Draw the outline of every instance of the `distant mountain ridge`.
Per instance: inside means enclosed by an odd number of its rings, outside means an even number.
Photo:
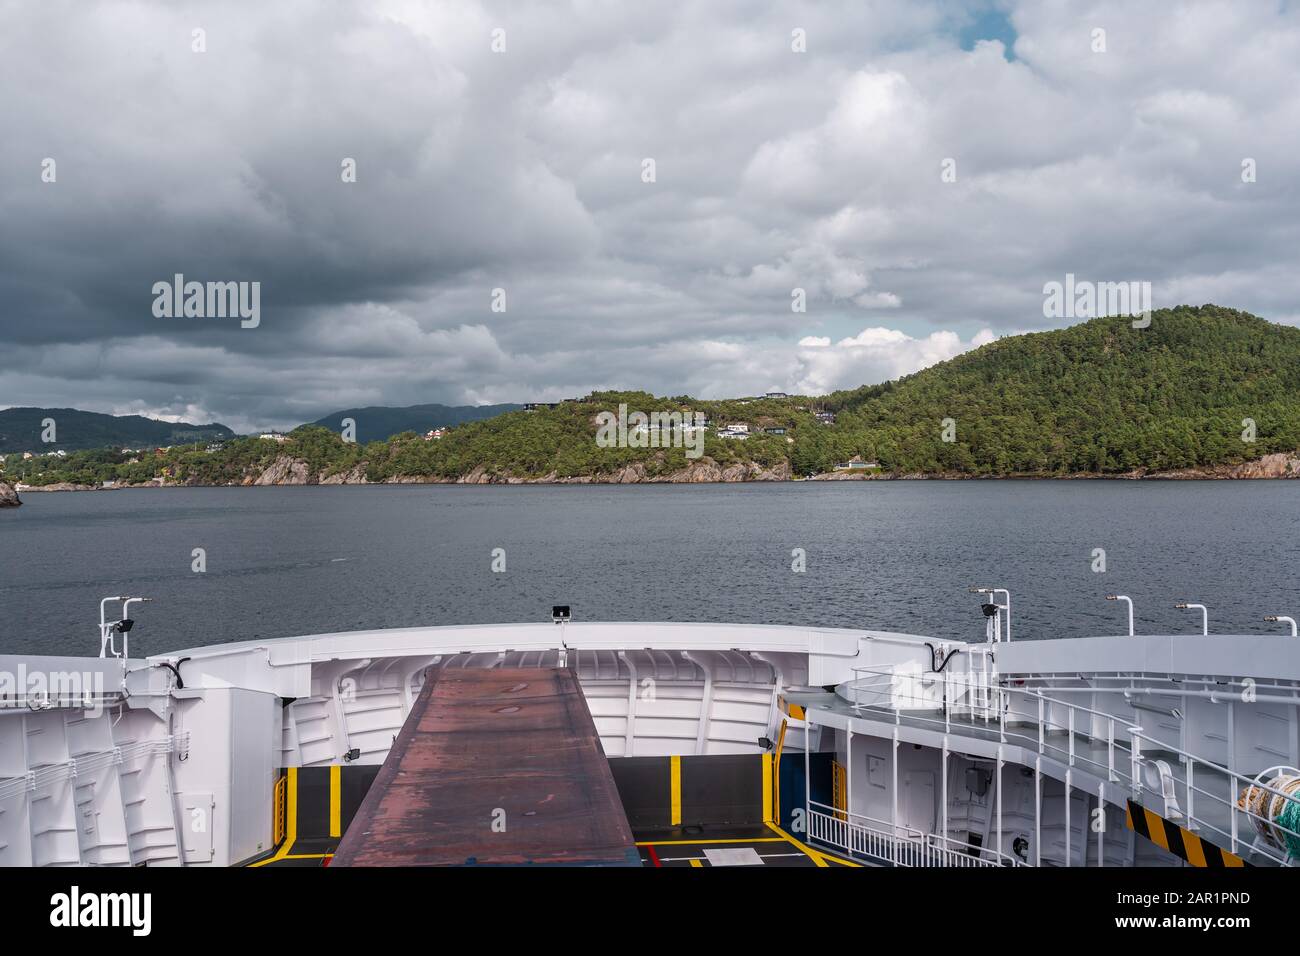
[[[229,427],[216,423],[197,425],[186,422],[165,422],[137,415],[117,416],[68,408],[16,407],[0,410],[0,454],[29,451],[43,453],[60,450],[70,451],[112,447],[168,446],[198,441],[224,441],[236,436]],[[42,442],[45,419],[53,419],[55,442]]]
[[[220,423],[196,424],[185,422],[172,423],[137,415],[120,416],[68,408],[14,407],[0,410],[0,454],[20,452],[46,453],[59,450],[76,451],[113,447],[169,446],[194,442],[224,441],[237,437],[237,433]],[[337,433],[341,431],[344,417],[356,421],[356,440],[362,443],[383,439],[407,431],[426,432],[433,429],[487,419],[503,413],[522,409],[524,405],[511,403],[479,406],[449,406],[435,403],[402,407],[374,406],[341,410],[306,424],[323,426]],[[43,421],[54,419],[56,442],[42,442]]]
[[[373,406],[341,410],[306,424],[323,426],[337,433],[342,432],[342,419],[349,418],[356,422],[355,440],[359,443],[382,440],[403,432],[412,431],[423,434],[433,429],[492,418],[500,414],[523,409],[523,405],[510,403],[476,406],[449,406],[435,403],[401,407]]]

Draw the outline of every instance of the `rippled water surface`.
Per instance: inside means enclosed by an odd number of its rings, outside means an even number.
[[[134,612],[133,655],[241,639],[380,627],[547,620],[552,604],[569,603],[576,619],[722,621],[874,627],[969,639],[982,638],[983,624],[967,586],[984,583],[1012,590],[1015,640],[1121,632],[1126,626],[1122,606],[1102,600],[1109,591],[1134,597],[1139,632],[1181,633],[1199,630],[1199,614],[1172,608],[1179,599],[1209,604],[1212,632],[1275,631],[1260,619],[1268,612],[1300,617],[1297,534],[1300,530],[1300,482],[934,481],[631,486],[416,486],[205,488],[24,495],[24,507],[0,511],[0,653],[97,654],[97,604],[108,593],[144,594],[157,601]],[[490,570],[495,548],[505,549],[506,573]],[[206,550],[206,573],[191,570],[196,547]],[[806,552],[806,573],[791,572],[796,547]],[[1105,549],[1106,573],[1091,570],[1097,548]]]

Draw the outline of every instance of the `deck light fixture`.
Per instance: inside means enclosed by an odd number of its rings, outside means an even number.
[[[1178,609],[1199,609],[1202,613],[1202,632],[1203,636],[1208,636],[1208,612],[1205,605],[1196,603],[1180,602],[1174,606]]]
[[[1123,601],[1127,603],[1128,607],[1128,636],[1134,636],[1134,630],[1133,603],[1130,597],[1125,595],[1106,595],[1106,600],[1113,601]]]
[[[1294,618],[1286,616],[1271,615],[1264,618],[1264,621],[1288,623],[1291,629],[1291,636],[1294,637],[1298,636],[1297,629],[1297,623]]]
[[[129,616],[129,609],[132,604],[152,602],[153,598],[121,596],[111,596],[103,599],[100,603],[100,626],[101,644],[99,657],[103,658],[109,656],[121,657],[125,663],[127,656],[127,633],[132,629],[134,622]],[[110,623],[106,617],[106,605],[111,602],[122,602],[121,619]],[[114,637],[117,633],[123,636],[123,649],[120,655],[116,649]]]
[[[1004,588],[993,588],[972,587],[968,588],[969,593],[993,595],[1001,594],[1005,596],[1005,605],[992,604],[993,607],[1000,608],[1006,612],[1006,641],[1011,642],[1011,600],[1009,591]],[[984,612],[986,616],[992,616],[993,612],[989,610],[990,604],[984,604]]]

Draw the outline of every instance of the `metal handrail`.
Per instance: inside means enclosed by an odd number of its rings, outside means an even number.
[[[811,801],[809,812],[809,840],[835,846],[848,852],[870,856],[904,867],[941,865],[950,866],[994,866],[999,865],[1022,866],[1024,862],[992,848],[981,847],[932,833],[926,833],[904,824],[894,824]],[[873,826],[855,822],[852,818],[871,820],[881,826]],[[899,837],[897,830],[908,831],[905,837]]]
[[[190,731],[186,730],[160,739],[152,739],[114,746],[109,749],[86,754],[58,763],[37,767],[15,776],[0,777],[0,799],[9,798],[50,785],[103,769],[114,764],[123,765],[130,761],[151,756],[163,756],[176,751],[179,745],[188,745]]]
[[[897,725],[905,719],[951,727],[952,709],[967,708],[973,720],[982,711],[986,721],[996,712],[999,741],[1029,742],[1042,756],[1060,754],[1069,766],[1084,764],[1103,770],[1111,783],[1128,783],[1139,800],[1144,791],[1158,792],[1143,782],[1143,771],[1155,766],[1155,757],[1142,755],[1143,741],[1162,753],[1173,754],[1186,768],[1184,780],[1175,786],[1187,803],[1180,811],[1190,828],[1210,831],[1225,839],[1236,854],[1242,841],[1240,818],[1244,816],[1257,834],[1262,826],[1300,841],[1300,833],[1237,805],[1238,793],[1251,786],[1293,804],[1300,804],[1300,798],[1179,748],[1110,713],[1052,697],[1035,688],[1012,687],[997,681],[995,673],[900,671],[895,666],[853,667],[852,706],[859,713],[865,710],[892,714]],[[1029,700],[1036,706],[1038,733],[1034,736],[1007,729],[1007,716],[1014,700]],[[1094,741],[1101,739],[1093,731],[1092,720],[1104,721],[1107,758],[1105,764],[1077,751],[1076,740],[1080,737]],[[1195,784],[1197,766],[1227,778],[1232,789],[1227,799]],[[1231,829],[1225,829],[1195,810],[1198,795],[1226,808]],[[1249,850],[1284,864],[1291,863],[1292,854],[1262,839],[1255,839]],[[928,676],[935,682],[933,693],[900,692],[896,700],[892,684],[900,680],[918,681]],[[891,688],[883,700],[862,704],[859,691],[864,687],[878,690],[886,680]],[[899,704],[925,705],[917,709],[943,710],[943,719],[907,711]],[[1066,733],[1069,744],[1063,747],[1052,745],[1047,738],[1054,730]],[[1064,709],[1066,716],[1063,725],[1049,716],[1052,707]],[[1085,715],[1089,722],[1088,733],[1079,731],[1077,715]],[[982,693],[989,695],[982,704],[975,698]],[[1017,713],[1030,719],[1033,709]]]
[[[810,801],[809,806],[814,807],[820,807],[824,811],[834,814],[842,814],[849,818],[857,818],[877,825],[881,828],[888,828],[906,831],[909,839],[923,840],[926,835],[924,831],[906,824],[897,824],[884,820],[872,817],[849,810],[827,805],[818,801]]]
[[[968,852],[974,850],[979,856],[988,855],[997,860],[1001,861],[1003,865],[1016,866],[1025,866],[1026,862],[993,847],[978,846],[960,841],[955,838],[932,833],[927,835],[927,840],[931,845],[940,844],[934,848],[942,852],[972,855]],[[943,844],[951,844],[951,847],[943,846]]]
[[[1006,694],[1020,694],[1042,700],[1051,704],[1080,711],[1107,720],[1122,721],[1116,715],[1049,696],[1036,689],[1012,687],[999,683],[968,682],[965,689],[992,690]],[[910,679],[916,679],[935,672],[900,672],[890,667],[881,666],[873,667],[853,667],[852,673],[866,672],[892,680],[899,677]],[[948,682],[959,675],[938,674],[938,676],[948,678]],[[975,676],[969,673],[959,676],[964,677]]]
[[[854,695],[851,703],[856,711],[878,710],[892,714],[897,724],[905,718],[928,723],[943,723],[946,732],[951,729],[951,712],[954,707],[971,709],[972,716],[981,708],[987,721],[996,710],[1000,741],[1030,741],[1033,749],[1046,756],[1058,754],[1071,767],[1082,763],[1103,771],[1110,782],[1119,783],[1126,777],[1116,750],[1131,750],[1116,733],[1135,729],[1115,715],[1048,696],[1037,689],[1010,687],[995,681],[993,673],[989,673],[987,683],[983,675],[946,673],[938,676],[935,696],[910,695],[906,700],[945,712],[942,720],[910,712],[906,714],[890,700],[884,703],[862,704],[858,691],[864,679],[856,677],[849,683]],[[1103,763],[1077,751],[1075,743],[1079,735],[1091,740],[1102,739],[1091,733],[1080,733],[1075,720],[1076,711],[1104,722],[1106,726],[1107,761]],[[1007,729],[1007,717],[1011,699],[1017,695],[1036,704],[1038,734],[1034,737]],[[882,679],[918,680],[935,672],[900,672],[891,667],[869,667],[853,668],[853,674],[864,673],[876,678],[869,686],[876,687]],[[949,691],[955,684],[960,694],[986,693],[990,699],[983,705],[950,697]],[[1054,730],[1067,734],[1068,744],[1064,749],[1053,745],[1046,739]],[[1057,723],[1048,717],[1048,707],[1064,708],[1068,716],[1065,723]],[[1022,711],[1024,717],[1030,717],[1030,711]]]

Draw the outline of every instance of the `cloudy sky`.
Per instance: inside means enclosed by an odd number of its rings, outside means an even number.
[[[850,1],[809,3],[710,3],[236,2],[0,0],[0,405],[65,406],[257,427],[288,426],[349,405],[548,400],[613,386],[716,398],[775,389],[816,393],[899,376],[999,336],[1071,323],[1043,317],[1045,281],[1151,281],[1156,305],[1215,302],[1300,324],[1300,4],[1280,2],[1133,3]],[[152,286],[179,273],[194,281],[259,281],[262,321],[252,330],[233,319],[155,317]],[[792,290],[805,290],[806,312],[792,310]],[[344,159],[356,161],[356,182],[343,182]],[[1242,182],[1244,160],[1254,160],[1255,182]],[[504,289],[505,311],[493,311],[493,289]]]

